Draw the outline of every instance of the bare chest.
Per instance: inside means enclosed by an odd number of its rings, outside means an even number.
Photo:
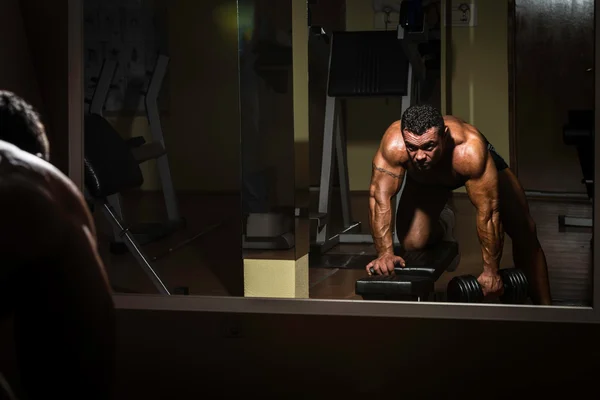
[[[430,171],[422,171],[410,166],[407,169],[407,174],[410,179],[422,185],[442,187],[453,190],[464,185],[466,179],[451,168],[443,169],[438,168]]]

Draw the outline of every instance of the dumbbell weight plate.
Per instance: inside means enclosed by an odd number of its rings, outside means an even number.
[[[453,277],[449,282],[447,286],[446,292],[447,300],[450,302],[463,302],[463,291],[464,293],[462,282],[459,277]]]
[[[529,297],[530,293],[529,287],[529,283],[525,274],[522,270],[519,275],[520,275],[522,283],[521,290],[522,295],[521,296],[520,304],[522,304],[526,302]]]
[[[501,299],[502,303],[509,304],[513,304],[515,296],[515,290],[518,290],[517,285],[513,282],[513,278],[506,268],[498,271],[499,274],[503,283],[504,288],[504,292],[500,299]]]
[[[460,285],[461,291],[460,302],[463,302],[468,303],[472,301],[471,298],[471,293],[470,293],[472,289],[468,279],[468,276],[464,276],[459,278]]]
[[[469,287],[469,302],[472,303],[478,303],[482,302],[483,298],[483,293],[480,285],[476,277],[469,275],[468,281]]]
[[[483,298],[483,294],[480,286],[476,278],[471,275],[456,276],[450,281],[447,287],[447,295],[448,301],[452,302],[475,303],[481,302]]]
[[[521,275],[519,270],[509,269],[503,274],[502,281],[507,282],[510,295],[507,299],[503,299],[504,303],[509,304],[519,304],[523,302],[524,292],[523,294],[525,288],[523,287],[525,283]]]
[[[501,297],[502,303],[509,304],[523,304],[528,296],[528,281],[523,271],[515,268],[511,268],[509,269],[503,269],[499,270],[499,274],[503,282],[504,288],[504,293]]]
[[[458,276],[451,279],[447,286],[447,297],[448,301],[453,302],[467,302],[467,290],[464,284],[462,276]]]
[[[525,293],[524,286],[525,282],[522,278],[521,274],[515,273],[511,273],[513,272],[517,272],[517,270],[514,270],[509,274],[512,281],[513,287],[512,289],[513,293],[513,297],[509,300],[513,302],[510,304],[522,304],[524,297],[524,291]]]

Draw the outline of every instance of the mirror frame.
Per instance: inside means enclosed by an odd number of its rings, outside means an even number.
[[[84,151],[84,138],[83,133],[84,119],[84,99],[85,95],[84,76],[84,46],[83,42],[84,34],[84,17],[83,0],[68,0],[68,86],[68,176],[82,192],[83,191],[84,177],[83,159]]]
[[[147,294],[112,294],[117,309],[232,313],[320,315],[369,317],[490,320],[569,323],[600,323],[600,262],[593,256],[592,268],[593,292],[592,307],[537,306],[490,304],[467,304],[424,302],[306,299],[258,298],[214,296],[166,296]],[[83,101],[84,97],[83,80],[83,0],[69,0],[69,53],[69,176],[80,189],[83,183]],[[596,105],[600,104],[600,81],[597,67],[600,63],[600,42],[598,38],[600,30],[600,18],[595,18],[595,131],[600,127],[600,110]],[[594,211],[599,208],[600,199],[598,185],[594,186],[593,234],[598,237],[600,222],[599,214]],[[599,176],[600,162],[595,158],[595,176]],[[600,254],[599,242],[594,242],[593,254]],[[595,154],[600,154],[600,141],[595,141]]]

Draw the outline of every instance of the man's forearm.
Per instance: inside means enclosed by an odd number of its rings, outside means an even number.
[[[376,250],[379,256],[386,254],[394,254],[393,243],[393,237],[390,226],[391,226],[391,200],[378,199],[374,196],[371,196],[369,205],[370,211],[370,222],[371,232]]]
[[[492,211],[479,211],[477,218],[477,231],[482,250],[484,272],[490,272],[494,273],[498,271],[503,249],[504,233],[499,213],[496,209]]]

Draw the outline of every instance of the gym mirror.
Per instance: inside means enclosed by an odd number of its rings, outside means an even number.
[[[338,1],[309,1],[310,164],[312,225],[310,260],[310,297],[318,299],[346,299],[592,306],[592,263],[593,133],[594,89],[594,1],[482,1],[410,0],[396,1],[342,0]],[[469,142],[481,148],[479,155],[467,161],[459,158]],[[496,290],[503,284],[503,296],[492,298],[483,293]],[[465,172],[479,161],[484,160],[477,173]],[[405,129],[391,125],[402,117]],[[378,274],[387,266],[394,274]],[[374,276],[368,276],[367,267],[372,265]],[[573,19],[565,29],[563,18]]]
[[[241,228],[239,202],[239,133],[236,10],[235,2],[220,1],[198,2],[155,0],[127,1],[84,0],[85,148],[86,168],[92,167],[94,176],[86,175],[87,198],[95,199],[94,214],[100,235],[99,243],[113,289],[118,293],[222,295],[241,295],[243,282],[239,233]]]
[[[237,213],[232,236],[210,234],[228,242],[218,256],[228,258],[221,264],[239,268],[236,280],[244,285],[224,294],[215,283],[212,297],[116,296],[122,307],[185,309],[234,312],[458,318],[582,321],[598,320],[592,306],[592,235],[593,155],[589,155],[593,122],[595,30],[593,1],[497,1],[409,0],[397,1],[347,0],[270,2],[259,0],[203,2],[191,7],[208,7],[202,17],[180,4],[168,9],[170,56],[180,47],[191,19],[204,36],[194,49],[211,48],[211,60],[219,57],[218,75],[227,74],[234,60],[236,89],[228,86],[229,79],[197,80],[204,88],[218,86],[219,94],[202,103],[210,112],[200,115],[184,98],[169,110],[169,118],[219,119],[219,150],[207,156],[204,179],[218,170],[225,172],[221,190],[229,190],[230,164],[238,166]],[[378,257],[370,222],[372,214],[389,214],[391,246],[407,265],[392,277],[368,276],[367,265]],[[408,140],[400,133],[405,148],[405,171],[401,181],[397,165],[375,157],[387,129],[415,104]],[[480,277],[484,258],[491,259],[502,248],[500,263],[505,291],[503,299],[481,300]],[[479,144],[476,158],[461,166],[460,173],[450,174],[448,150],[461,145],[461,134]],[[188,88],[190,77],[208,70],[206,59],[195,56],[182,63],[187,74],[170,75],[170,103],[174,103],[175,81]],[[483,252],[477,229],[497,235],[498,208],[505,219],[503,243],[491,239]],[[475,176],[479,164],[503,178],[470,179],[467,192],[464,176]],[[536,275],[547,281],[553,307],[536,306],[548,301],[548,291],[536,290]],[[443,241],[431,245],[427,242],[444,221]],[[420,120],[439,122],[443,129],[419,128]],[[498,202],[477,193],[507,191]],[[564,36],[564,19],[573,16],[572,34]],[[440,135],[421,143],[420,129]],[[529,272],[547,263],[547,277]],[[377,175],[378,194],[371,199],[371,181]],[[236,124],[237,139],[223,143]],[[439,119],[439,114],[455,116],[465,124],[449,119]],[[228,51],[235,42],[235,56]]]
[[[215,39],[194,44],[194,51],[220,49],[210,57],[222,57],[212,70],[206,63],[181,62],[182,73],[168,75],[167,118],[173,137],[169,148],[180,148],[183,160],[170,162],[172,175],[180,164],[182,189],[200,183],[215,190],[214,204],[205,214],[207,221],[219,223],[227,213],[215,211],[233,201],[231,229],[215,229],[199,242],[196,260],[221,248],[210,272],[220,271],[217,281],[204,280],[204,294],[322,300],[352,300],[357,307],[399,307],[404,302],[428,302],[419,310],[442,310],[431,305],[455,303],[496,303],[526,306],[544,304],[585,308],[592,305],[592,153],[594,48],[593,1],[536,2],[521,0],[492,2],[348,0],[268,3],[261,0],[207,3],[202,18],[178,2],[158,14],[167,16],[169,58],[185,57],[180,38],[190,25]],[[390,247],[407,263],[391,277],[368,276],[367,265],[377,258],[377,247]],[[411,129],[397,132],[404,146],[402,162],[378,154],[387,128],[404,116]],[[482,300],[482,268],[501,253],[500,273],[489,275],[504,285],[504,297]],[[186,137],[185,144],[202,139],[198,146],[185,146],[176,140],[176,132],[198,126],[188,120],[193,115],[194,121],[218,121],[217,147],[209,147],[210,130]],[[479,156],[457,165],[452,151],[470,140],[479,145]],[[574,19],[572,36],[558,35],[552,27],[567,7]],[[192,87],[206,93],[215,85],[211,102],[188,97]],[[229,87],[221,77],[216,85],[214,76],[231,72],[239,87]],[[384,246],[373,238],[373,225],[388,236]],[[176,262],[160,270],[161,276],[177,276]],[[216,149],[186,159],[190,147]],[[186,184],[190,165],[199,178]],[[218,182],[211,182],[216,170],[224,172]],[[502,225],[503,240],[493,240]],[[208,111],[199,118],[198,103]],[[498,200],[483,194],[498,192]],[[447,309],[467,313],[462,306]],[[441,226],[441,240],[433,243]],[[575,55],[558,58],[558,52]],[[441,128],[431,130],[437,120]]]

